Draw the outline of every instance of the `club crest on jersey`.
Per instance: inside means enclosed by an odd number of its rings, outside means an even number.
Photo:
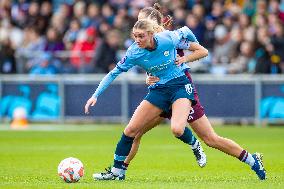
[[[164,51],[164,56],[169,56],[169,51]]]

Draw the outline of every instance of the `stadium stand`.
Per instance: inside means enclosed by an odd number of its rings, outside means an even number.
[[[80,73],[107,73],[120,58],[121,53],[133,42],[130,29],[137,19],[138,11],[143,7],[153,5],[154,0],[113,0],[103,1],[99,0],[89,1],[63,0],[37,1],[21,0],[17,1],[7,0],[1,0],[0,5],[0,73],[6,74],[17,73],[45,74]],[[284,34],[283,26],[284,20],[284,1],[274,0],[269,1],[261,0],[223,0],[213,1],[191,0],[161,0],[163,15],[169,14],[173,16],[175,28],[187,25],[197,37],[200,43],[210,50],[210,56],[192,64],[192,72],[199,73],[210,73],[214,74],[263,73],[269,74],[282,73],[284,69]],[[135,73],[139,73],[139,69],[133,69]]]

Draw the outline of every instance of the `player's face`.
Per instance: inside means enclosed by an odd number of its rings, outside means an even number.
[[[133,34],[135,41],[141,49],[142,48],[146,48],[151,46],[151,39],[153,38],[153,34],[151,34],[151,33],[144,30],[139,29],[135,29],[134,31],[133,29]]]

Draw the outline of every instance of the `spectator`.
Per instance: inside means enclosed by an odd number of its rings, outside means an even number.
[[[12,7],[11,12],[12,20],[18,27],[23,28],[25,27],[25,23],[27,22],[28,17],[27,17],[29,5],[26,1],[27,0],[19,0],[18,2],[13,4]]]
[[[254,26],[252,25],[251,20],[249,16],[245,14],[240,14],[238,21],[238,26],[240,29],[242,31],[244,40],[247,41],[254,42],[255,40],[255,33],[256,31]]]
[[[72,19],[70,23],[70,27],[66,32],[63,38],[64,44],[66,48],[66,50],[70,50],[72,49],[74,44],[78,38],[79,34],[79,33],[84,32],[81,29],[79,20],[74,18],[75,19]]]
[[[271,72],[270,51],[271,52],[273,47],[272,46],[269,39],[268,32],[266,27],[262,27],[257,30],[257,43],[256,47],[255,56],[256,60],[255,73],[265,73],[267,74]]]
[[[108,24],[113,25],[113,24],[115,17],[114,11],[112,7],[108,4],[104,4],[102,8],[102,15],[104,19]]]
[[[0,45],[0,73],[3,74],[7,74],[16,73],[16,63],[14,55],[14,50],[12,46],[12,44],[9,38],[6,38]]]
[[[73,8],[74,16],[74,17],[80,21],[80,24],[82,28],[86,28],[89,27],[89,20],[86,14],[87,6],[85,2],[83,1],[79,1],[77,2],[76,2]]]
[[[197,19],[201,22],[203,22],[204,17],[205,13],[205,11],[204,7],[200,4],[195,4],[192,9],[192,14],[195,15]]]
[[[185,19],[186,21],[186,13],[184,9],[182,8],[179,8],[175,9],[173,17],[174,17],[174,21],[175,27],[179,28],[185,25],[186,24]]]
[[[214,30],[214,35],[216,40],[214,46],[213,54],[213,58],[212,62],[213,66],[211,72],[214,73],[225,74],[226,72],[226,68],[230,61],[233,56],[233,54],[232,53],[235,48],[235,43],[232,39],[231,41],[230,33],[226,30],[228,29],[223,25],[217,25],[215,31]]]
[[[120,32],[119,37],[121,41],[118,49],[126,49],[133,41],[129,34],[131,34],[131,27],[137,19],[139,10],[144,7],[153,5],[154,0],[110,0],[106,1],[100,0],[93,1],[73,0],[44,0],[40,1],[28,0],[13,1],[9,0],[0,0],[0,47],[9,38],[12,47],[16,52],[17,72],[22,73],[27,70],[23,69],[22,65],[35,65],[37,58],[31,57],[38,53],[28,53],[43,50],[58,51],[58,46],[62,41],[62,36],[65,48],[59,47],[69,51],[60,53],[61,57],[70,56],[70,51],[73,57],[63,59],[71,69],[66,69],[59,72],[73,72],[73,66],[77,69],[82,68],[82,72],[92,72],[94,66],[92,58],[96,52],[96,47],[101,38],[106,43],[106,34],[113,29]],[[254,57],[248,59],[255,60],[255,64],[249,63],[249,73],[253,67],[256,73],[280,73],[283,68],[283,36],[280,32],[284,22],[284,1],[274,0],[268,1],[264,0],[240,1],[226,1],[162,0],[162,13],[173,15],[174,26],[179,27],[187,25],[192,29],[201,44],[209,49],[210,53],[207,59],[201,61],[201,65],[210,69],[212,73],[239,73],[241,69],[235,69],[234,63],[247,59],[247,49],[255,49]],[[95,39],[86,33],[95,33]],[[80,52],[84,52],[82,58],[78,57]],[[91,31],[87,28],[93,28],[95,32]],[[206,73],[209,69],[202,69]],[[46,37],[47,43],[43,42]],[[230,67],[234,67],[232,72]]]
[[[214,1],[212,5],[212,7],[211,16],[215,18],[217,22],[217,24],[221,24],[222,22],[223,11],[224,11],[222,3],[219,1]]]
[[[195,35],[197,39],[201,45],[204,45],[204,41],[205,29],[206,29],[203,22],[200,22],[196,16],[192,14],[188,14],[188,16],[186,18],[186,24],[192,31]]]
[[[23,31],[19,28],[13,25],[13,23],[8,19],[4,19],[1,24],[0,31],[0,42],[3,41],[9,40],[13,49],[16,49],[20,47],[23,41]]]
[[[40,6],[38,2],[34,1],[32,1],[29,5],[28,11],[27,18],[25,25],[26,26],[36,26],[38,22],[40,14],[39,11],[40,13]]]
[[[98,47],[97,52],[95,58],[95,72],[98,73],[107,73],[114,68],[118,60],[117,58],[117,54],[118,46],[119,48],[121,42],[120,33],[118,30],[111,30],[106,33],[105,38],[100,46]]]
[[[276,69],[280,69],[278,70],[273,70],[273,72],[284,72],[284,35],[284,31],[283,26],[279,21],[279,23],[275,25],[275,32],[271,39],[271,43],[273,47],[273,52],[271,57],[271,61],[274,65]]]
[[[249,67],[253,67],[255,66],[255,62],[253,54],[253,45],[251,42],[247,41],[243,41],[240,46],[240,53],[237,57],[232,59],[230,64],[229,64],[227,68],[227,72],[231,74],[244,73],[249,72]]]
[[[98,4],[92,3],[88,6],[87,11],[88,27],[92,27],[96,28],[97,31],[99,27],[99,25],[100,25],[102,21],[102,17],[100,12],[100,8]]]
[[[62,39],[59,34],[56,30],[55,28],[50,27],[47,31],[46,40],[44,50],[46,51],[53,52],[53,53],[57,51],[61,51],[64,50],[64,45],[62,41],[60,40]]]
[[[206,29],[204,33],[204,42],[205,40],[204,47],[206,48],[210,51],[208,52],[212,52],[215,41],[214,30],[216,25],[216,21],[214,17],[210,16],[207,16],[205,19],[205,25]]]
[[[232,27],[233,29],[234,24],[234,20],[233,16],[231,12],[225,12],[223,17],[222,22],[224,25],[228,30],[229,31],[231,31]]]
[[[128,21],[127,23],[126,17],[123,17],[123,15],[117,15],[115,18],[113,28],[114,28],[119,31],[120,35],[119,38],[123,39],[122,40],[122,41],[126,41],[129,36],[129,32],[127,31],[130,31],[131,26],[130,26]],[[121,49],[123,47],[122,42],[120,45]]]
[[[26,27],[24,31],[24,35],[23,42],[22,46],[17,49],[16,52],[17,56],[17,60],[19,60],[17,63],[18,72],[23,73],[27,71],[30,70],[31,66],[37,62],[38,61],[36,56],[38,52],[40,52],[44,50],[45,45],[45,41],[43,37],[40,34],[39,30],[35,27]]]
[[[48,27],[50,23],[50,19],[52,16],[52,4],[48,1],[43,1],[40,8],[40,14],[42,27],[44,32],[46,32]]]
[[[71,62],[72,64],[79,72],[84,73],[90,73],[94,71],[94,65],[92,64],[96,47],[97,46],[96,31],[94,28],[90,27],[86,29],[86,39],[82,41],[78,40],[75,43],[72,49],[71,54]]]

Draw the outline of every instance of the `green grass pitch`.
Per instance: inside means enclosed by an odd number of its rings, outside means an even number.
[[[216,127],[216,131],[222,136],[233,139],[250,152],[258,151],[264,153],[264,162],[269,178],[265,181],[259,181],[255,173],[250,170],[249,166],[240,162],[236,159],[226,155],[214,149],[208,147],[203,144],[208,160],[206,167],[199,168],[190,149],[184,144],[173,137],[168,126],[159,126],[148,133],[142,140],[140,151],[129,167],[125,181],[105,181],[101,182],[92,180],[92,173],[101,171],[112,162],[114,149],[123,129],[122,126],[105,125],[95,126],[80,126],[70,125],[62,126],[55,125],[48,127],[56,129],[42,131],[41,129],[22,131],[14,131],[2,129],[0,132],[0,188],[53,188],[109,188],[113,189],[122,188],[199,188],[210,188],[214,189],[219,188],[247,188],[251,189],[270,188],[284,188],[284,128],[227,127]],[[68,184],[63,182],[57,175],[57,167],[60,161],[68,157],[75,157],[79,159],[83,162],[85,169],[85,175],[78,183]],[[43,128],[35,125],[34,124],[32,128]],[[0,124],[0,129],[4,127]]]

